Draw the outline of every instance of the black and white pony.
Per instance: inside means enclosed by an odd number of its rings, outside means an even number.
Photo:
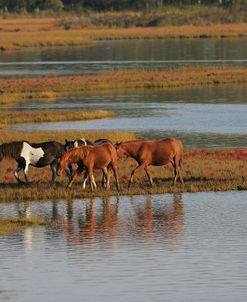
[[[25,177],[26,184],[29,182],[28,177],[28,171],[29,165],[40,168],[50,165],[52,173],[51,183],[54,183],[56,178],[56,172],[59,159],[64,152],[64,145],[58,142],[54,141],[45,142],[41,143],[30,143],[26,141],[15,141],[8,143],[3,143],[0,147],[0,161],[6,157],[15,159],[18,164],[16,170],[14,171],[14,175],[19,184],[21,181],[18,174],[21,170],[23,170]],[[69,169],[66,172],[69,178],[71,175]]]
[[[93,142],[89,141],[84,138],[81,139],[77,139],[72,141],[65,140],[65,144],[64,147],[66,152],[70,149],[88,145],[95,146],[108,143],[113,145],[113,144],[109,139],[101,138],[103,139],[98,139]],[[88,178],[88,176],[85,171],[84,175],[83,190],[85,190],[86,185]],[[103,174],[101,182],[103,187],[105,186],[106,182],[104,175],[105,174]],[[82,162],[79,162],[78,165],[83,172],[83,166]],[[68,164],[68,168],[72,175],[72,166]],[[97,187],[96,183],[93,175],[93,183],[95,188]]]

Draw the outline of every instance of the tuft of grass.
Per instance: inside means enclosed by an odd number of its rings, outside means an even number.
[[[47,122],[71,121],[82,120],[102,119],[105,118],[114,117],[117,115],[113,112],[104,110],[88,111],[76,111],[72,110],[68,111],[62,110],[64,111],[54,110],[45,110],[31,111],[25,110],[27,111],[6,111],[0,112],[0,128],[3,128],[10,124],[24,123]]]
[[[16,232],[28,227],[43,226],[55,226],[55,223],[53,222],[48,222],[41,218],[37,216],[32,216],[34,217],[26,218],[0,218],[0,236],[7,235],[12,234],[10,233]]]

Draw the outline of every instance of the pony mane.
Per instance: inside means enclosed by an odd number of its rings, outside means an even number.
[[[78,160],[82,159],[81,160],[87,157],[89,153],[93,148],[93,146],[89,146],[91,145],[87,146],[83,146],[75,148],[73,148],[69,150],[65,153],[64,153],[62,157],[66,162],[72,159]]]
[[[19,158],[20,155],[23,147],[23,144],[24,142],[29,143],[26,141],[15,141],[8,143],[4,143],[1,145],[0,146],[0,152],[3,158],[4,157],[12,158],[16,159]]]

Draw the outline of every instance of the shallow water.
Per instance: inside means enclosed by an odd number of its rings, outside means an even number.
[[[123,196],[106,199],[82,200],[1,204],[0,215],[7,216],[21,216],[39,215],[48,220],[56,220],[62,223],[60,229],[53,229],[46,227],[28,228],[21,232],[0,238],[0,274],[1,288],[5,291],[0,294],[0,298],[12,301],[82,301],[134,301],[246,301],[247,291],[246,284],[247,280],[246,263],[247,237],[246,214],[247,192],[198,193],[173,194],[146,196]]]
[[[246,126],[247,106],[246,102],[247,88],[242,86],[224,87],[214,87],[194,88],[166,91],[124,92],[99,94],[85,94],[75,97],[68,97],[57,101],[53,103],[38,103],[32,102],[21,104],[16,108],[19,110],[30,109],[34,110],[45,109],[68,109],[93,110],[102,109],[115,111],[117,114],[117,118],[102,119],[98,120],[85,121],[29,124],[12,126],[11,130],[37,131],[62,130],[100,130],[123,131],[132,131],[136,133],[138,137],[155,139],[170,136],[175,136],[183,140],[184,144],[188,147],[245,147],[247,143],[247,130]]]
[[[160,39],[140,40],[136,39],[130,40],[108,41],[97,42],[95,45],[83,47],[64,47],[40,48],[34,48],[8,52],[0,52],[0,77],[22,76],[26,75],[30,76],[51,75],[72,75],[86,73],[99,73],[123,68],[138,69],[163,69],[181,66],[196,65],[247,65],[247,38],[225,39]]]

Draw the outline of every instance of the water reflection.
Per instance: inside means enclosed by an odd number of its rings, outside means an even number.
[[[25,202],[21,204],[16,204],[14,211],[10,210],[9,215],[20,217],[28,217],[38,215],[46,219],[60,222],[62,234],[69,243],[84,244],[89,241],[97,241],[112,242],[117,240],[124,235],[135,240],[152,240],[158,235],[171,241],[178,241],[182,239],[184,219],[182,196],[181,194],[174,194],[172,200],[167,201],[165,196],[160,196],[158,201],[151,196],[143,197],[142,200],[137,202],[135,198],[130,198],[131,203],[126,206],[125,201],[121,201],[121,197],[105,197],[101,200],[97,198],[93,198],[88,200],[69,200],[63,203],[56,201],[52,201],[50,206],[41,208],[39,203],[35,206],[31,203]],[[27,235],[28,246],[31,246],[32,235],[28,230]]]
[[[117,296],[119,302],[130,301],[165,301],[190,301],[245,301],[247,292],[246,288],[247,274],[245,269],[247,244],[245,239],[247,235],[246,220],[246,191],[236,192],[224,192],[172,194],[145,196],[123,196],[117,197],[42,202],[1,204],[0,216],[12,216],[39,215],[48,220],[55,220],[61,222],[61,228],[39,227],[25,230],[0,239],[0,273],[1,288],[5,289],[11,301],[25,302],[30,301],[81,301],[82,294],[85,300],[108,302],[115,301]]]
[[[72,75],[86,73],[99,73],[123,68],[134,69],[163,69],[181,66],[205,64],[222,65],[230,64],[233,65],[246,65],[247,42],[246,38],[228,38],[224,39],[153,39],[147,40],[139,39],[112,41],[104,41],[98,42],[94,45],[86,47],[69,47],[33,48],[10,52],[0,52],[0,77],[22,76],[24,75],[33,76],[37,76],[53,74],[58,75]]]

